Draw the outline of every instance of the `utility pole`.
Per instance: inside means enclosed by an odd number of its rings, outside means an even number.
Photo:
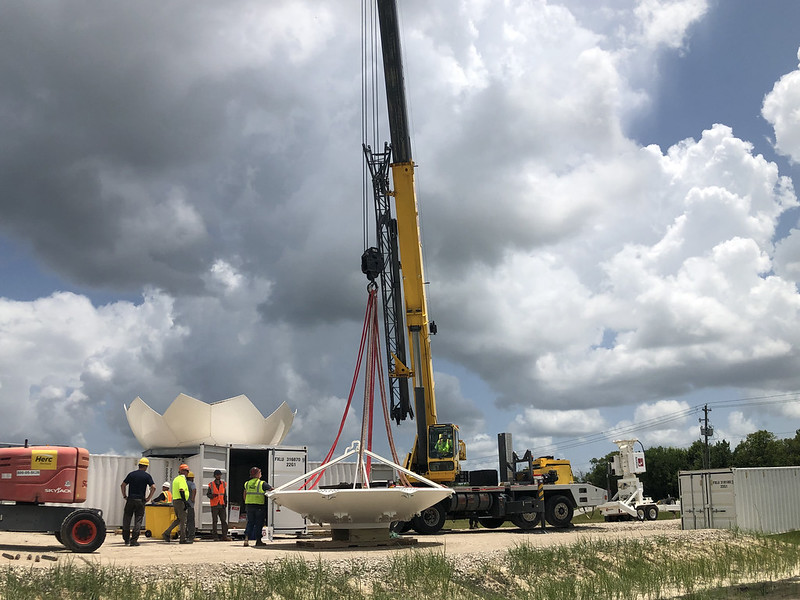
[[[704,469],[710,469],[710,462],[709,439],[713,434],[713,426],[709,425],[708,413],[711,411],[706,403],[703,410],[705,416],[699,420],[701,424],[700,429],[700,434],[704,439],[703,466]]]

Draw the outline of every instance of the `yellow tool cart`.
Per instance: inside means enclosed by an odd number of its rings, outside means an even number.
[[[151,537],[160,538],[164,532],[176,518],[174,510],[171,504],[163,503],[150,504],[145,506],[145,513],[144,532],[146,537]],[[177,526],[172,532],[172,538],[176,538],[179,534],[179,529]]]

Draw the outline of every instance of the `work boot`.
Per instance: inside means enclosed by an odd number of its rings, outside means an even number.
[[[245,539],[243,545],[244,546],[246,547],[249,546],[249,540]]]
[[[166,532],[162,534],[162,538],[165,542],[169,543],[171,540],[170,535]]]
[[[255,544],[256,547],[267,546],[266,542],[265,544],[261,539],[258,539]]]
[[[232,538],[229,536],[224,536],[221,541],[232,541]]]
[[[131,546],[140,546],[140,544],[139,542],[135,540],[131,540],[130,545]]]

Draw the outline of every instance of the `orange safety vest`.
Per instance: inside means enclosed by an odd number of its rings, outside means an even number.
[[[164,502],[172,503],[172,493],[168,490],[161,492],[165,495],[165,499]]]
[[[216,483],[216,480],[212,480],[209,484],[209,487],[211,490],[212,495],[210,501],[210,506],[224,505],[225,501],[226,485],[224,481],[220,481],[219,487]]]

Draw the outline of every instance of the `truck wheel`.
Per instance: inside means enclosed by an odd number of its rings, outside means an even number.
[[[505,522],[505,518],[480,518],[479,521],[481,525],[485,528],[491,529],[495,529],[501,527]]]
[[[536,512],[531,512],[527,513],[522,513],[511,515],[510,520],[517,527],[526,531],[535,529],[540,524],[540,514]]]
[[[106,532],[106,525],[98,513],[88,510],[76,510],[68,515],[62,523],[60,533],[61,541],[70,551],[83,553],[92,552],[98,549],[105,540]]]
[[[391,531],[397,534],[402,534],[408,532],[411,528],[411,522],[407,521],[395,521],[390,524],[390,531]]]
[[[640,521],[644,521],[646,517],[645,508],[642,506],[638,507],[637,507],[636,511],[637,515],[637,519]]]
[[[440,503],[421,511],[420,515],[414,517],[411,521],[411,527],[421,534],[434,534],[439,532],[442,528],[446,519],[446,513]]]
[[[650,521],[657,520],[659,512],[659,508],[655,505],[649,505],[644,507],[645,513],[645,519]]]
[[[550,498],[546,500],[545,509],[545,517],[547,522],[554,528],[565,528],[570,525],[573,515],[573,508],[569,499],[564,496],[558,495]]]

